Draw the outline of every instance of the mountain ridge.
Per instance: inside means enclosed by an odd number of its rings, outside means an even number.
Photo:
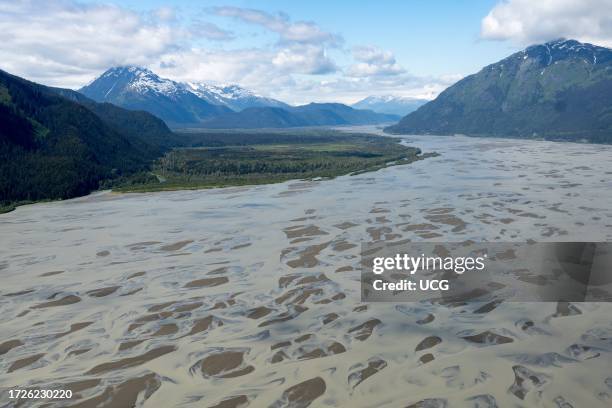
[[[339,103],[310,103],[310,104],[286,108],[265,107],[244,109],[243,111],[222,115],[202,123],[202,127],[217,129],[230,129],[241,128],[245,129],[266,128],[299,127],[328,126],[362,125],[392,122],[400,118],[396,115],[382,114],[366,110],[358,110]]]
[[[170,126],[180,126],[199,122],[216,115],[231,112],[227,107],[210,103],[199,97],[179,83],[168,79],[162,78],[148,69],[134,66],[122,66],[112,68],[106,71],[102,75],[79,90],[79,92],[97,102],[108,102],[127,109],[147,111],[162,119]]]
[[[533,45],[485,67],[478,72],[468,76],[443,91],[437,98],[404,117],[399,123],[384,129],[390,133],[435,134],[448,135],[456,134],[534,138],[545,138],[555,140],[583,140],[606,143],[612,143],[612,49],[572,40],[559,39],[543,44]]]
[[[182,83],[160,77],[148,69],[134,66],[113,67],[78,91],[97,102],[109,102],[127,109],[147,111],[162,119],[171,127],[215,128],[217,129],[294,127],[335,125],[355,125],[385,123],[396,121],[400,116],[350,108],[346,105],[335,103],[292,106],[270,98],[265,98],[236,85],[221,87],[203,83]]]
[[[351,105],[350,106],[356,109],[362,109],[371,110],[375,112],[398,115],[403,116],[414,111],[429,101],[430,100],[409,97],[405,97],[390,95],[384,95],[380,96],[369,96]]]
[[[254,107],[289,107],[290,105],[275,99],[262,96],[252,91],[234,84],[219,86],[201,82],[188,82],[183,84],[189,88],[193,93],[211,103],[226,106],[235,111],[240,111],[247,108]]]

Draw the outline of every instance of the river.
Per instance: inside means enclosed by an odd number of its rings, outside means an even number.
[[[609,407],[612,402],[612,305],[608,303],[501,303],[484,313],[471,304],[448,306],[427,303],[371,304],[359,302],[359,244],[376,240],[485,241],[612,241],[612,146],[485,138],[404,136],[404,142],[440,156],[374,172],[319,181],[291,181],[274,185],[137,194],[97,193],[72,200],[23,206],[0,216],[0,354],[0,404],[14,404],[7,389],[71,389],[73,396],[53,406],[140,405],[154,407],[249,406],[335,406],[368,407],[425,406],[540,406]],[[45,400],[24,402],[25,406],[46,404]]]

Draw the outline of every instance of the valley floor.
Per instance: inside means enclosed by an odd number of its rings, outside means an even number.
[[[612,332],[610,303],[543,303],[495,302],[494,293],[464,304],[408,303],[362,303],[360,297],[360,247],[363,242],[450,241],[612,241],[612,147],[496,139],[414,137],[402,142],[440,156],[349,177],[191,191],[127,194],[99,193],[71,200],[25,206],[0,217],[0,300],[0,352],[0,389],[72,389],[75,396],[54,405],[94,407],[106,402],[117,406],[174,407],[236,407],[347,406],[356,407],[539,406],[609,407],[612,394]],[[0,405],[13,405],[5,391],[0,394]]]

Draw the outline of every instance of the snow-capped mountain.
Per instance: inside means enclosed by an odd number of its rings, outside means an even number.
[[[590,65],[609,63],[612,59],[612,49],[578,41],[569,39],[559,39],[542,44],[533,45],[520,52],[512,55],[506,59],[515,58],[526,60],[529,58],[539,60],[543,66],[548,66],[566,60],[579,60]]]
[[[263,97],[237,85],[218,86],[204,83],[183,83],[160,77],[149,69],[135,66],[121,66],[111,68],[79,91],[85,95],[99,102],[109,102],[128,109],[143,110],[150,112],[172,125],[184,125],[200,123],[208,118],[233,111],[238,111],[252,107],[286,107],[290,106],[274,99]]]
[[[370,96],[352,105],[353,108],[360,109],[367,109],[382,113],[393,114],[403,116],[417,109],[421,106],[428,102],[428,100],[422,99],[389,95],[383,96]]]
[[[91,83],[79,90],[84,95],[98,102],[109,102],[128,109],[147,111],[162,119],[171,126],[177,125],[182,126],[201,122],[211,117],[230,112],[229,108],[208,102],[196,95],[183,84],[160,77],[148,69],[134,66],[123,66],[109,69]]]
[[[597,142],[607,141],[612,131],[612,49],[572,40],[561,39],[531,46],[483,68],[478,72],[464,78],[441,93],[437,98],[405,117],[398,124],[386,129],[393,133],[450,135],[457,134],[534,138],[547,138],[555,140],[580,140],[585,139]]]
[[[303,106],[293,107],[277,100],[263,97],[237,85],[219,86],[203,83],[182,83],[160,77],[149,69],[132,66],[123,66],[109,69],[88,85],[80,89],[81,93],[97,102],[108,102],[129,109],[147,111],[162,119],[171,127],[249,128],[369,124],[392,122],[400,118],[396,115],[382,114],[367,110],[354,109],[342,104],[311,104]]]
[[[201,98],[211,103],[226,106],[235,111],[240,111],[247,108],[256,107],[288,107],[289,105],[274,99],[261,96],[249,90],[236,85],[232,85],[218,86],[206,83],[196,83],[191,82],[184,84],[189,90]]]
[[[151,94],[157,94],[172,98],[182,94],[188,91],[182,84],[168,79],[162,78],[148,69],[135,66],[120,66],[109,69],[100,76],[81,89],[81,93],[88,93],[95,94],[98,98],[111,99],[119,98],[122,94],[129,93],[134,93],[142,95]]]

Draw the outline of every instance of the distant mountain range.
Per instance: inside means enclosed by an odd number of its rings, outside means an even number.
[[[258,107],[276,107],[285,108],[290,106],[283,102],[274,99],[261,96],[251,91],[236,85],[217,86],[205,83],[190,83],[185,84],[189,90],[201,98],[212,104],[225,106],[235,111],[240,111],[247,108]]]
[[[421,106],[428,102],[428,100],[415,98],[388,95],[384,96],[370,96],[351,105],[354,109],[367,109],[376,112],[403,116],[414,111]]]
[[[559,40],[529,47],[483,69],[479,72],[461,80],[441,93],[437,98],[404,117],[398,124],[385,128],[389,133],[417,134],[438,134],[443,135],[462,134],[482,136],[501,136],[566,140],[587,140],[593,142],[612,143],[612,50],[610,49],[572,40]]]
[[[132,110],[142,110],[152,113],[173,127],[232,128],[268,128],[306,126],[375,124],[397,121],[400,116],[377,113],[369,110],[361,110],[338,104],[313,104],[295,107],[273,99],[259,96],[250,91],[235,85],[222,87],[201,83],[181,83],[160,77],[148,69],[132,66],[111,68],[89,84],[78,91],[97,102],[107,102]]]
[[[272,128],[295,127],[322,126],[361,125],[392,122],[399,119],[399,115],[391,115],[378,113],[368,110],[358,110],[339,103],[311,103],[311,104],[294,107],[280,108],[267,107],[259,108],[248,108],[243,111],[220,115],[203,123],[202,126],[209,128],[225,129],[232,128]]]

